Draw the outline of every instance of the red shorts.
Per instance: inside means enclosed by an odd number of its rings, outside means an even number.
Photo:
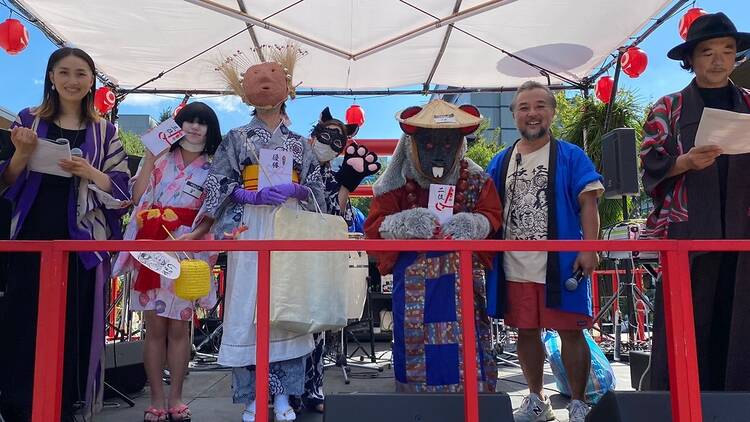
[[[521,329],[537,329],[541,328],[559,330],[578,330],[590,328],[592,324],[592,318],[587,315],[562,311],[545,307],[545,285],[540,283],[507,281],[507,292],[506,309],[504,321],[509,326]]]

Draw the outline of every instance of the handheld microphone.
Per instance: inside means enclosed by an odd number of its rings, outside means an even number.
[[[572,276],[565,281],[565,288],[569,291],[575,291],[583,278],[583,272],[580,268],[574,272]]]
[[[81,149],[76,147],[71,149],[71,156],[76,157],[82,158],[83,156],[83,152]]]

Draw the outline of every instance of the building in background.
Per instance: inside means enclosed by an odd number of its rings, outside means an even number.
[[[482,115],[489,120],[489,125],[487,129],[488,135],[499,128],[499,135],[498,142],[501,144],[510,145],[520,137],[510,110],[510,104],[516,91],[509,91],[499,93],[477,93],[445,94],[441,95],[442,100],[458,105],[467,104],[471,104],[477,107]]]
[[[8,129],[15,119],[16,118],[16,114],[5,108],[0,105],[0,128]]]
[[[118,127],[120,131],[125,131],[133,133],[140,136],[147,132],[159,123],[149,115],[145,114],[120,114],[118,118]]]

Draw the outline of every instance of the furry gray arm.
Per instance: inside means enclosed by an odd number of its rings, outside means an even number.
[[[490,234],[490,223],[484,215],[477,213],[462,212],[454,215],[443,226],[442,233],[445,237],[460,240],[479,240],[484,239]]]
[[[428,210],[424,208],[415,208],[396,213],[385,217],[379,228],[381,236],[385,239],[429,239],[433,238],[436,230],[440,225],[437,217]]]

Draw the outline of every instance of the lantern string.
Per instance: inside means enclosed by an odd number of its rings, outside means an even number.
[[[162,228],[165,230],[169,237],[173,240],[177,240],[167,228],[162,224]],[[190,259],[190,258],[185,251],[181,251],[185,257],[186,259]]]

